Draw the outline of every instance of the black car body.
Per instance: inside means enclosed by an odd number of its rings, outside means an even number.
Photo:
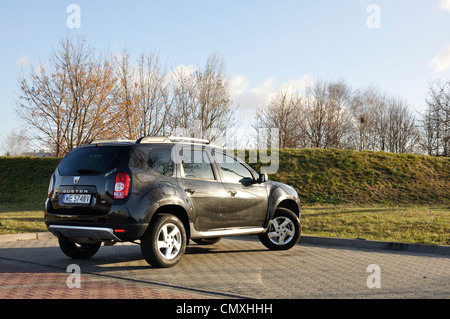
[[[300,239],[300,203],[296,191],[287,185],[267,180],[267,175],[257,173],[243,161],[213,144],[203,140],[161,137],[145,137],[135,141],[96,141],[73,150],[61,161],[51,178],[45,209],[45,222],[49,230],[59,238],[60,246],[64,253],[73,258],[87,258],[95,254],[102,242],[106,245],[124,241],[140,241],[144,257],[152,266],[169,267],[175,265],[181,257],[190,238],[200,244],[213,244],[223,236],[258,234],[263,244],[272,249],[289,249]]]

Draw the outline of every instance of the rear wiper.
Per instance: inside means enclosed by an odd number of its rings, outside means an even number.
[[[82,174],[99,174],[103,172],[101,172],[96,170],[90,169],[79,169],[78,168],[77,173]]]

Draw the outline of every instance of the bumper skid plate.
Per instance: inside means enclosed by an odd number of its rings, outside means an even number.
[[[70,226],[54,225],[50,225],[48,229],[57,237],[61,235],[68,238],[83,238],[97,240],[112,241],[116,241],[121,242],[119,241],[123,241],[115,235],[113,229],[109,228],[90,227],[78,226]]]

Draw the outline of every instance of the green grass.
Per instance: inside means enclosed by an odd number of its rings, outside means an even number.
[[[8,212],[4,213],[0,212],[0,235],[9,234],[27,233],[34,232],[41,232],[48,231],[44,223],[44,215],[43,211],[18,211],[16,212]]]
[[[346,238],[356,239],[361,238],[368,240],[375,240],[397,242],[444,245],[450,245],[450,207],[400,207],[378,206],[357,207],[353,206],[330,206],[316,206],[304,207],[302,211],[302,226],[304,235]]]
[[[363,238],[369,240],[444,245],[450,245],[450,208],[430,207],[398,207],[376,206],[359,207],[351,206],[319,206],[302,207],[302,235],[348,238]],[[15,211],[10,207],[0,207],[0,235],[8,234],[46,231],[42,210],[28,211]]]

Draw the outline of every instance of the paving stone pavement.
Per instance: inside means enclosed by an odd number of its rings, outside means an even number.
[[[288,251],[269,251],[257,240],[239,237],[224,239],[212,246],[201,246],[191,243],[178,266],[167,269],[156,269],[149,266],[143,259],[138,245],[127,243],[101,248],[95,256],[88,260],[72,260],[62,254],[55,239],[42,239],[0,243],[0,299],[76,299],[127,299],[158,299],[253,298],[262,299],[339,298],[450,298],[450,258],[446,256],[399,252],[336,248],[308,245],[299,245]],[[79,265],[81,272],[80,288],[68,288],[66,282],[69,275],[66,268],[71,264]],[[368,277],[374,275],[373,271],[368,272],[368,265],[379,265],[381,288],[367,288]]]

